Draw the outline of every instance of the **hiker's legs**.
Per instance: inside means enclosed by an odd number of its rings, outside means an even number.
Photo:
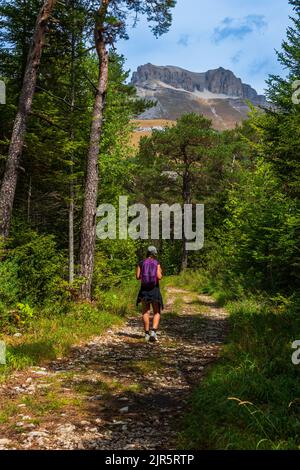
[[[142,311],[144,326],[145,331],[149,331],[150,327],[150,303],[143,302],[142,305]]]
[[[153,310],[153,315],[154,313],[153,320],[153,329],[156,330],[159,328],[160,318],[160,307],[159,303],[154,303],[152,304]]]

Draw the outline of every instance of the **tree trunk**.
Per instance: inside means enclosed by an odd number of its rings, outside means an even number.
[[[69,282],[71,285],[74,281],[74,200],[75,196],[74,191],[74,152],[72,148],[71,153],[70,180],[69,191],[69,195],[70,199],[69,204]],[[75,68],[75,51],[76,45],[74,13],[74,1],[71,5],[72,7],[73,21],[71,37],[71,111],[70,109],[71,117],[71,124],[70,139],[72,143],[74,140],[74,125],[73,121],[74,117],[75,99],[75,81],[76,77]]]
[[[183,176],[183,198],[184,204],[190,204],[191,202],[190,176],[187,168]],[[187,240],[186,239],[184,227],[183,228],[183,241],[182,252],[181,267],[181,271],[184,271],[188,266],[188,252],[186,249],[186,244]]]
[[[27,119],[31,109],[36,83],[38,70],[40,62],[48,20],[57,0],[45,0],[38,16],[32,41],[29,52],[17,113],[14,123],[7,161],[0,192],[0,236],[7,237],[9,233],[12,211],[14,201],[19,165],[23,147],[26,128]]]
[[[31,206],[32,188],[32,178],[30,175],[29,180],[28,194],[27,199],[27,223],[30,224],[31,214]]]
[[[188,253],[186,249],[186,240],[184,235],[183,238],[183,249],[182,254],[181,267],[181,271],[184,271],[188,266]]]
[[[74,186],[72,181],[70,184],[70,193],[69,214],[69,283],[72,284],[74,280]]]
[[[81,289],[81,298],[87,300],[91,300],[92,275],[93,277],[96,236],[96,222],[97,200],[99,175],[98,170],[99,149],[103,122],[103,117],[108,81],[108,53],[103,33],[103,27],[101,23],[98,23],[95,32],[95,38],[96,48],[99,59],[99,77],[93,112],[89,151],[87,159],[87,169],[83,215],[81,238],[80,257],[81,275],[85,280]],[[99,15],[101,19],[105,16],[109,2],[108,0],[103,0]]]

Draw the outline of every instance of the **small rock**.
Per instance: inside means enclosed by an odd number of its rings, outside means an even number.
[[[41,389],[46,388],[48,388],[52,386],[52,384],[39,384],[38,383],[37,388]]]
[[[90,432],[93,432],[94,433],[98,431],[98,428],[94,427],[95,428],[90,428],[86,429]]]
[[[16,333],[12,336],[16,337],[20,337],[23,335],[19,332]]]
[[[127,406],[125,407],[123,407],[118,410],[122,413],[127,413],[129,411],[129,407]]]
[[[0,441],[0,446],[2,446],[9,445],[11,442],[11,440],[7,438],[1,438]]]
[[[24,424],[23,427],[24,428],[35,428],[36,427],[35,424],[31,423],[26,423],[28,424]]]
[[[87,399],[91,401],[101,400],[103,397],[100,395],[94,395],[96,396],[92,396]]]
[[[47,431],[32,431],[27,434],[27,435],[29,439],[34,438],[36,438],[47,437],[48,433]]]
[[[75,431],[76,427],[74,425],[70,424],[65,424],[67,425],[61,425],[57,430],[58,432],[63,434],[67,433],[71,433],[71,432]]]

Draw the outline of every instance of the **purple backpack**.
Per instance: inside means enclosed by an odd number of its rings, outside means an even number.
[[[158,264],[159,264],[157,260],[152,258],[147,258],[142,262],[141,271],[141,281],[142,285],[151,288],[151,287],[155,287],[157,283],[157,270]]]

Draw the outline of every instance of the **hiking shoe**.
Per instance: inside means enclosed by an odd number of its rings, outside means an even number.
[[[150,341],[153,342],[158,342],[158,340],[157,335],[155,331],[151,331],[150,337]]]
[[[147,343],[150,339],[150,334],[149,333],[145,333],[145,340]]]

